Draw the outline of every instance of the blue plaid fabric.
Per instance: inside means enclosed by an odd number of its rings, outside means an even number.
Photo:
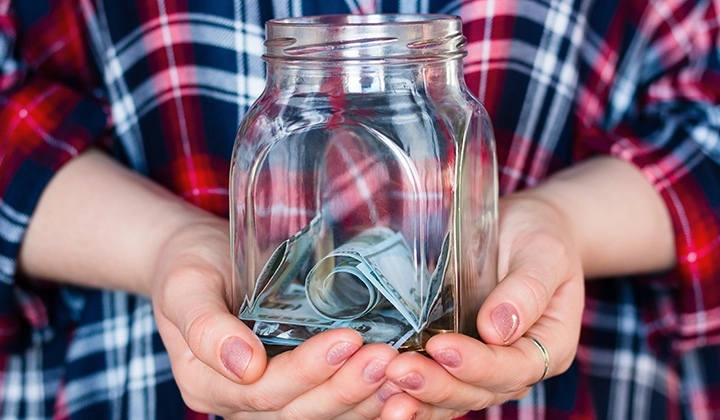
[[[190,411],[183,403],[157,332],[149,299],[122,293],[56,285],[23,277],[16,269],[17,252],[41,192],[56,170],[92,144],[102,144],[124,163],[204,209],[227,217],[229,159],[239,121],[264,87],[263,22],[275,17],[340,13],[443,13],[461,15],[468,40],[465,76],[468,85],[487,107],[495,128],[503,194],[538,184],[548,175],[592,155],[609,154],[636,164],[666,200],[675,228],[679,266],[672,272],[652,276],[601,280],[588,284],[582,335],[576,361],[566,373],[537,385],[525,399],[471,414],[466,418],[509,419],[720,419],[720,235],[720,0],[225,0],[0,0],[0,387],[0,419],[196,419],[208,417]]]

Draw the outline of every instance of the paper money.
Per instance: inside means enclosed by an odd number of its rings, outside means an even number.
[[[316,326],[321,325],[328,326],[332,325],[335,321],[319,315],[311,306],[305,296],[303,287],[296,284],[292,284],[282,293],[268,295],[259,300],[258,304],[250,307],[242,314],[241,318],[246,320],[280,322],[291,323],[299,325],[303,325]]]
[[[269,295],[264,299],[252,310],[246,312],[242,318],[255,321],[255,331],[264,343],[280,345],[295,345],[323,331],[336,328],[351,328],[361,333],[365,342],[383,342],[398,347],[412,335],[415,331],[403,316],[390,303],[383,299],[375,307],[375,311],[359,318],[348,320],[334,320],[320,316],[311,306],[306,298],[304,288],[298,284],[292,283],[288,288],[278,295]]]
[[[311,270],[306,281],[306,289],[309,301],[321,303],[315,306],[323,309],[331,306],[348,307],[353,303],[336,299],[342,294],[325,285],[331,283],[327,279],[332,277],[343,265],[352,264],[355,269],[352,273],[359,273],[354,283],[366,286],[372,285],[376,291],[383,295],[403,315],[413,328],[419,331],[422,311],[422,296],[416,285],[417,281],[429,280],[429,274],[418,279],[412,251],[402,235],[384,227],[374,227],[358,235],[328,254]],[[331,285],[342,289],[342,283],[333,283]]]
[[[399,346],[413,334],[426,326],[432,316],[443,310],[435,305],[446,270],[449,240],[446,236],[432,277],[428,272],[426,264],[415,262],[415,254],[401,233],[382,227],[373,227],[352,238],[333,250],[330,231],[322,232],[322,219],[318,216],[302,230],[281,244],[272,254],[258,276],[252,296],[243,302],[240,318],[255,322],[255,332],[267,344],[295,345],[320,332],[334,328],[352,328],[360,332],[366,342],[383,342]]]
[[[324,259],[309,272],[305,287],[307,299],[314,310],[327,318],[339,320],[359,318],[372,310],[378,302],[380,296],[377,290],[364,273],[357,268],[359,261],[348,258],[334,258]],[[331,262],[340,260],[340,263],[336,265]]]
[[[400,346],[416,333],[394,309],[388,307],[377,313],[359,319],[347,321],[337,321],[328,326],[303,326],[281,323],[261,321],[255,324],[254,331],[266,344],[287,345],[297,345],[315,335],[330,329],[341,328],[350,328],[359,332],[362,336],[365,343],[378,342],[386,343],[396,348]]]
[[[413,252],[401,233],[395,233],[383,241],[365,250],[361,254],[364,264],[357,266],[366,276],[376,280],[376,286],[385,297],[401,312],[416,331],[420,332],[423,301],[422,289],[423,282],[429,281],[429,275],[424,265],[417,267],[414,260]]]
[[[307,263],[317,241],[321,227],[321,216],[316,216],[307,226],[285,241],[276,249],[266,263],[257,279],[253,294],[247,307],[251,308],[257,305],[258,301],[265,297],[274,295],[287,288],[288,283],[296,280]]]
[[[441,290],[448,266],[449,251],[450,245],[450,234],[447,233],[442,244],[440,252],[435,269],[430,279],[429,285],[429,298],[425,302],[421,317],[424,321],[420,328],[424,329],[430,323],[438,319],[443,316],[448,308],[442,308]]]
[[[306,293],[308,300],[318,313],[331,319],[352,319],[362,316],[370,311],[378,301],[379,296],[377,284],[373,279],[362,271],[362,267],[368,263],[363,259],[362,253],[376,244],[381,243],[394,234],[392,230],[382,227],[374,227],[352,238],[320,259],[310,271],[305,282]]]

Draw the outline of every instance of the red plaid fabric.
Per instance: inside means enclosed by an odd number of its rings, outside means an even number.
[[[220,2],[193,0],[0,0],[0,349],[0,412],[2,418],[199,418],[185,408],[172,378],[167,356],[153,325],[150,302],[127,294],[64,287],[50,290],[33,287],[16,273],[17,252],[40,194],[58,168],[98,140],[119,160],[195,204],[221,215],[227,215],[229,159],[238,123],[263,88],[262,23],[272,17],[334,13],[433,12],[461,15],[468,40],[465,76],[468,86],[484,103],[492,119],[497,142],[501,191],[506,193],[540,183],[547,175],[595,154],[609,154],[636,164],[661,194],[673,218],[679,263],[676,271],[649,276],[605,280],[588,284],[582,336],[576,361],[566,373],[534,387],[526,399],[470,414],[468,418],[509,419],[713,419],[720,411],[720,245],[720,101],[719,2],[715,0],[393,0],[324,2],[309,0],[239,0]],[[307,209],[303,192],[288,192],[289,203]],[[287,229],[295,232],[302,224],[300,219]],[[377,183],[369,191],[385,191]]]

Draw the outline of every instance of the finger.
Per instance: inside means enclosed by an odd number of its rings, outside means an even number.
[[[261,379],[252,384],[244,385],[237,384],[222,376],[194,357],[186,346],[183,352],[177,342],[184,343],[184,339],[176,329],[164,329],[168,350],[173,364],[173,372],[186,404],[195,411],[216,413],[226,418],[236,413],[244,413],[246,417],[255,419],[266,418],[262,413],[272,413],[281,410],[297,397],[327,380],[362,343],[359,334],[353,330],[341,329],[333,330],[317,335],[293,350],[279,355],[269,361],[267,368]]]
[[[293,350],[281,354],[269,360],[265,373],[257,382],[244,388],[235,398],[235,403],[240,410],[273,411],[284,409],[294,400],[309,391],[325,382],[335,374],[351,356],[357,352],[362,346],[362,338],[357,332],[351,329],[333,329],[314,336]]]
[[[379,419],[383,405],[377,397],[375,392],[372,395],[352,409],[338,416],[338,420],[352,420]]]
[[[553,236],[542,233],[531,233],[526,240],[519,241],[515,249],[507,251],[511,254],[508,264],[508,273],[497,285],[484,302],[478,314],[478,331],[484,342],[492,344],[509,344],[521,337],[542,315],[558,287],[573,276],[581,276],[581,269],[573,265],[576,258],[570,255],[566,245]]]
[[[389,362],[398,355],[397,350],[385,344],[370,344],[363,347],[346,362],[329,380],[312,389],[291,403],[285,411],[288,418],[331,419],[339,418],[344,419],[363,419],[374,418],[380,415],[382,403],[375,397],[375,393],[385,379],[385,369]]]
[[[574,360],[579,340],[584,306],[584,281],[579,281],[565,283],[557,289],[554,299],[550,303],[542,317],[526,332],[525,336],[538,340],[547,351],[550,362],[548,377],[554,376],[566,371]]]
[[[185,404],[195,412],[220,414],[224,416],[233,412],[228,409],[227,402],[234,398],[234,394],[239,387],[244,387],[225,377],[212,368],[195,357],[188,347],[180,331],[166,319],[158,319],[158,327],[170,359],[173,375]]]
[[[381,388],[379,395],[383,400],[381,415],[381,420],[405,420],[413,418],[420,409],[423,403],[412,397],[406,394],[392,383],[386,382]]]
[[[494,393],[483,388],[461,381],[450,373],[434,360],[414,352],[409,352],[402,354],[392,361],[386,372],[388,380],[409,395],[424,403],[439,407],[455,410],[479,410],[495,403],[497,398]]]
[[[509,346],[487,345],[475,339],[459,334],[444,334],[432,338],[427,344],[427,351],[448,373],[463,383],[484,389],[495,394],[515,394],[523,392],[527,386],[536,383],[541,377],[545,368],[545,356],[531,340],[524,337]],[[422,393],[405,391],[427,402],[436,402],[445,406],[450,406],[454,403],[462,405],[474,397],[467,390],[456,384],[454,386],[443,376],[433,371],[420,371],[421,374],[432,375],[434,387],[453,387],[460,391],[451,395],[432,396],[428,389]],[[532,331],[547,350],[549,358],[548,378],[567,368],[559,363],[553,355],[559,353],[558,349],[568,345],[564,343],[558,343],[557,334],[554,341],[545,336],[550,330],[534,326]],[[395,360],[388,369],[388,375],[404,375],[413,371],[414,367],[408,364],[397,366]],[[485,401],[484,404],[492,404],[494,401]],[[397,363],[403,362],[399,357]],[[426,365],[418,365],[424,369]]]
[[[239,383],[251,383],[257,380],[265,370],[266,362],[265,350],[262,344],[252,331],[229,310],[229,305],[225,298],[226,294],[220,285],[224,284],[221,273],[209,268],[204,264],[194,264],[190,261],[175,267],[166,274],[168,278],[164,283],[171,286],[163,289],[159,307],[155,307],[156,313],[168,318],[179,330],[193,354],[200,360],[227,378]]]
[[[383,407],[381,415],[382,420],[405,420],[409,419],[418,420],[444,420],[456,418],[461,414],[458,412],[439,407],[435,407],[421,402],[409,395],[404,393],[399,393],[389,398]]]
[[[324,376],[316,366],[298,362],[298,357],[292,358],[286,353],[272,359],[262,380],[250,385],[240,385],[227,379],[199,360],[189,351],[180,332],[168,322],[161,323],[163,335],[172,364],[173,374],[180,389],[184,402],[193,410],[197,412],[220,414],[225,418],[245,418],[256,419],[277,417],[277,411],[281,410],[308,388],[313,386],[302,381],[322,382],[332,375],[332,370],[324,369]],[[311,339],[303,349],[307,354],[327,346],[327,341],[357,338],[357,332],[336,330],[341,334],[325,334],[319,339]],[[331,346],[327,353],[334,366],[342,366],[342,361],[338,362],[343,356],[336,346]],[[396,354],[396,350],[389,348],[390,352],[381,349],[378,355],[381,359],[390,353],[392,359]],[[373,403],[374,417],[380,414],[380,402]],[[296,369],[288,369],[288,364],[296,364],[306,368],[306,372]],[[314,415],[308,417],[292,416],[288,418],[321,418]],[[366,400],[378,400],[373,395]],[[367,414],[364,418],[372,418],[373,414]],[[341,350],[347,349],[347,345],[342,345]],[[314,380],[309,378],[315,374]],[[318,408],[323,409],[321,403]]]

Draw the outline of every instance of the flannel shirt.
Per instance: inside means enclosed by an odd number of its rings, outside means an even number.
[[[502,194],[538,184],[548,175],[592,155],[609,154],[637,165],[665,200],[674,224],[679,265],[671,272],[648,276],[610,279],[589,283],[577,358],[567,372],[535,386],[525,399],[469,414],[467,418],[508,419],[708,419],[720,417],[720,48],[720,2],[716,0],[251,0],[0,0],[0,419],[79,419],[206,418],[184,407],[154,323],[149,300],[121,292],[47,286],[17,273],[16,258],[24,233],[43,188],[61,166],[93,144],[100,143],[131,168],[150,177],[192,203],[227,217],[229,158],[239,120],[264,87],[263,22],[272,17],[337,13],[432,12],[461,15],[468,40],[465,73],[467,84],[489,110],[496,136]]]

